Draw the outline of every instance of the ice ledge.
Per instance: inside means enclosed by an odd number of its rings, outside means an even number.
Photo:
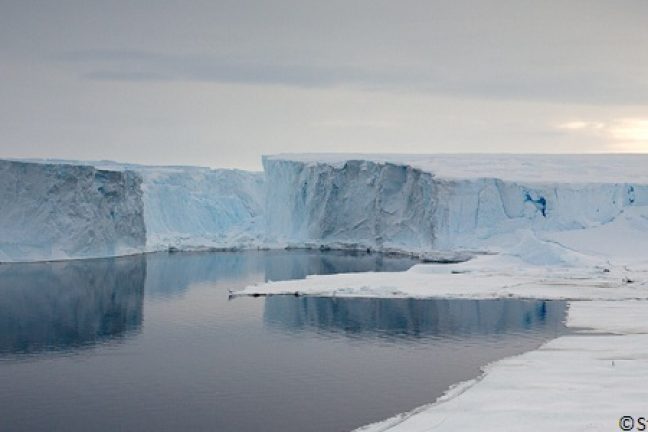
[[[510,298],[570,300],[607,300],[648,299],[648,264],[638,264],[634,266],[600,264],[590,267],[541,266],[530,265],[516,257],[502,255],[480,256],[468,262],[453,264],[419,264],[404,272],[364,273],[310,276],[303,280],[270,282],[249,286],[242,290],[232,292],[231,296],[288,295],[292,294],[335,297],[421,298],[466,298],[477,299]]]

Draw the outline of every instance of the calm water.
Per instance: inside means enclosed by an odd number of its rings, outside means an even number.
[[[355,271],[390,271],[407,269],[414,261],[370,255],[297,252],[250,252],[246,253],[166,254],[78,262],[0,265],[0,431],[314,431],[345,431],[433,401],[452,384],[478,375],[480,366],[497,359],[526,351],[563,332],[564,302],[505,300],[392,300],[295,297],[239,298],[230,301],[226,292],[258,281],[302,278],[306,275]]]

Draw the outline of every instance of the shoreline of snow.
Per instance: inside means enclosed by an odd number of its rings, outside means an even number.
[[[396,298],[463,298],[482,299],[505,298],[564,300],[570,301],[565,324],[578,332],[556,338],[529,352],[485,365],[479,378],[454,384],[443,396],[431,403],[382,421],[359,428],[355,432],[421,432],[433,430],[471,430],[477,423],[481,431],[494,431],[527,429],[540,431],[569,430],[614,431],[622,415],[641,416],[645,409],[642,404],[648,397],[648,298],[648,266],[628,270],[616,268],[592,272],[587,269],[553,269],[543,275],[541,269],[528,269],[518,274],[497,273],[492,270],[452,274],[453,269],[488,268],[488,260],[505,264],[498,256],[461,264],[439,265],[422,264],[402,273],[375,273],[311,276],[301,281],[270,282],[231,293],[235,295],[301,295]],[[442,286],[456,276],[468,278],[464,281]],[[422,271],[427,267],[445,268],[450,271],[436,272]],[[631,274],[634,279],[631,283],[623,280]],[[487,284],[486,288],[479,290],[480,284]],[[303,289],[292,290],[301,284]]]
[[[232,297],[254,295],[302,295],[336,297],[423,298],[487,299],[504,298],[567,300],[570,306],[566,318],[568,327],[589,330],[553,339],[535,350],[486,365],[479,378],[454,385],[437,401],[374,424],[362,427],[356,432],[420,432],[434,430],[473,430],[477,424],[482,431],[520,430],[617,430],[620,417],[624,415],[641,416],[645,409],[640,401],[648,400],[648,291],[648,206],[640,206],[624,211],[612,220],[590,228],[547,232],[518,231],[489,239],[495,250],[494,254],[476,255],[469,261],[450,264],[419,264],[404,272],[366,273],[310,276],[300,281],[265,282],[231,293]]]
[[[484,367],[482,375],[478,378],[454,385],[437,401],[385,420],[358,428],[355,432],[419,432],[435,430],[469,430],[477,423],[481,431],[494,431],[527,429],[536,431],[577,430],[610,431],[618,429],[619,418],[630,415],[635,419],[645,415],[646,385],[648,381],[648,349],[644,348],[648,339],[648,323],[637,321],[648,313],[648,301],[576,301],[570,303],[566,325],[571,328],[587,328],[587,330],[553,339],[535,350],[494,362]]]
[[[231,293],[234,297],[239,296],[292,294],[333,297],[423,298],[469,298],[474,299],[515,298],[555,300],[611,300],[648,299],[648,264],[640,264],[630,267],[623,265],[604,265],[589,267],[554,267],[530,265],[516,257],[499,255],[481,255],[469,261],[453,264],[418,264],[404,272],[360,273],[309,276],[305,280],[269,282],[253,285]]]
[[[300,281],[267,282],[230,293],[233,297],[253,295],[304,295],[337,297],[426,298],[485,299],[508,298],[558,300],[569,300],[566,325],[580,332],[556,338],[531,351],[484,366],[482,374],[475,379],[455,384],[442,397],[431,403],[388,419],[359,428],[356,432],[420,432],[434,430],[472,430],[477,423],[482,431],[521,430],[615,430],[622,415],[642,416],[642,403],[648,396],[648,361],[648,257],[639,247],[645,244],[645,230],[625,230],[625,223],[611,228],[603,226],[597,231],[583,230],[589,240],[590,254],[583,254],[561,244],[550,243],[551,249],[540,248],[541,252],[569,257],[560,265],[532,264],[534,256],[525,246],[497,255],[479,255],[470,261],[452,264],[419,264],[402,273],[366,273],[310,276]],[[626,245],[629,252],[606,256],[600,252],[616,244]],[[561,237],[568,244],[583,241],[580,231]]]

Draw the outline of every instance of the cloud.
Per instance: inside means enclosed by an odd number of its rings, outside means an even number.
[[[315,127],[339,129],[355,128],[372,129],[395,129],[402,126],[400,123],[394,121],[378,120],[361,120],[339,119],[330,119],[326,120],[319,120],[310,124]]]
[[[137,82],[158,81],[168,81],[173,78],[159,73],[151,72],[126,71],[108,70],[96,70],[80,75],[83,79],[103,81],[133,81]]]
[[[71,64],[82,70],[81,77],[89,80],[140,81],[186,81],[290,85],[308,87],[325,87],[333,85],[353,84],[382,85],[399,80],[398,74],[356,66],[354,67],[341,65],[335,66],[294,62],[274,62],[255,59],[245,59],[205,54],[169,54],[147,51],[86,50],[66,52],[56,57],[60,61]]]
[[[101,81],[170,82],[186,81],[270,85],[316,88],[332,86],[478,99],[609,105],[645,105],[648,98],[648,81],[644,72],[648,69],[648,28],[645,24],[648,1],[631,1],[623,6],[604,0],[523,2],[512,0],[492,0],[487,2],[426,0],[375,0],[308,2],[296,0],[196,1],[166,0],[154,7],[144,2],[123,2],[117,9],[109,2],[67,1],[62,5],[51,3],[35,6],[30,2],[14,2],[0,14],[0,44],[4,68],[12,59],[40,61],[57,56],[56,68],[63,66],[65,72],[84,79]]]
[[[562,123],[557,126],[558,129],[571,130],[599,130],[605,128],[605,123],[599,122],[575,121],[569,121],[571,122]]]
[[[366,90],[391,91],[502,100],[532,100],[562,102],[569,100],[588,104],[643,104],[648,98],[648,83],[617,79],[605,71],[590,70],[585,74],[580,70],[561,66],[557,69],[532,70],[520,65],[485,64],[474,67],[466,60],[443,63],[435,63],[429,59],[416,65],[394,62],[378,62],[374,59],[365,62],[353,63],[339,59],[329,62],[306,55],[272,57],[265,54],[256,55],[199,53],[190,54],[170,53],[142,50],[79,50],[65,52],[55,57],[57,61],[69,66],[83,79],[105,81],[134,81],[138,82],[183,81],[291,86],[308,88],[351,87]]]

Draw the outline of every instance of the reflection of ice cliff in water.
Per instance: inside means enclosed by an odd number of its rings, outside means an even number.
[[[140,329],[143,318],[143,292],[154,298],[165,298],[184,294],[192,284],[204,282],[223,283],[230,288],[240,289],[243,284],[265,279],[279,280],[305,277],[310,274],[356,271],[405,270],[415,262],[411,259],[376,255],[308,252],[248,252],[192,254],[158,254],[94,260],[0,265],[0,355],[11,353],[29,353],[76,348],[119,337]]]
[[[15,353],[33,353],[45,350],[57,350],[90,345],[105,340],[126,335],[141,328],[143,316],[143,292],[146,275],[146,260],[144,256],[126,258],[13,265],[0,265],[0,354]]]
[[[498,300],[451,300],[435,299],[427,300],[405,299],[370,299],[273,296],[265,298],[264,322],[270,326],[288,330],[309,330],[336,332],[352,335],[357,333],[383,335],[403,335],[416,337],[464,335],[476,335],[521,332],[532,329],[536,332],[554,333],[564,328],[563,320],[566,312],[565,302],[551,301]]]
[[[340,252],[332,251],[323,253],[316,251],[273,251],[267,252],[245,251],[236,253],[228,252],[176,254],[152,254],[147,257],[147,275],[146,290],[147,296],[158,297],[170,297],[183,294],[192,284],[204,282],[230,284],[229,288],[235,290],[243,288],[245,284],[270,280],[275,281],[305,278],[307,275],[373,271],[405,271],[416,262],[412,258],[371,254]]]
[[[275,281],[305,278],[308,275],[358,272],[405,271],[415,264],[414,260],[406,257],[392,256],[386,256],[379,254],[368,254],[360,252],[346,252],[332,251],[324,253],[309,251],[301,251],[297,253],[276,254],[273,258],[268,260],[265,270],[266,274],[266,281]]]

